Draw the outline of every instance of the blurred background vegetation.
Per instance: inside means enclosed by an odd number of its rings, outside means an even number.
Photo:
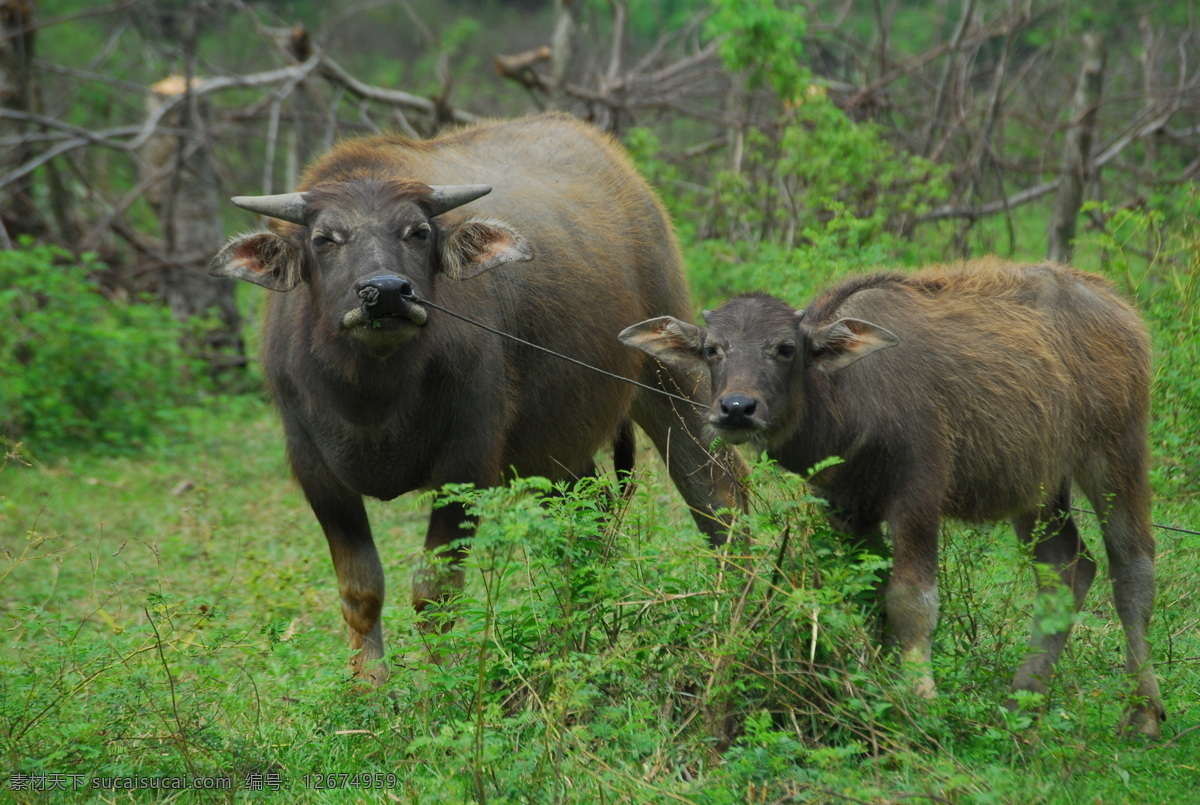
[[[223,237],[252,223],[226,197],[290,190],[305,163],[338,138],[393,128],[420,137],[475,119],[562,107],[621,137],[678,220],[699,305],[758,286],[801,297],[819,280],[882,262],[912,264],[994,252],[1021,259],[1070,258],[1079,233],[1101,243],[1128,212],[1147,218],[1121,246],[1166,272],[1182,259],[1163,238],[1197,216],[1195,181],[1200,169],[1200,77],[1192,52],[1199,24],[1195,4],[1092,2],[885,2],[754,0],[571,0],[400,0],[349,5],[221,0],[123,1],[105,5],[67,0],[0,1],[0,241],[14,272],[58,272],[69,254],[89,279],[77,288],[114,306],[163,305],[180,326],[130,338],[173,341],[208,369],[180,362],[170,397],[257,387],[244,317],[257,300],[204,272],[206,261]],[[40,456],[86,439],[121,444],[121,428],[80,429],[86,410],[70,425],[31,415],[38,387],[57,400],[51,373],[0,404],[4,432]],[[79,295],[23,292],[0,350],[9,379],[36,353],[43,334],[24,311],[61,322]],[[1100,249],[1082,267],[1097,269],[1110,250]]]
[[[1143,311],[1156,346],[1152,436],[1156,520],[1192,529],[1200,524],[1200,191],[1200,9],[1195,2],[900,0],[380,0],[355,4],[222,0],[0,0],[0,549],[0,748],[7,773],[237,773],[242,797],[248,779],[356,769],[401,776],[392,799],[509,801],[1191,802],[1200,788],[1200,643],[1194,534],[1160,530],[1159,606],[1153,636],[1171,719],[1157,748],[1116,741],[1119,629],[1098,583],[1044,718],[1034,726],[1000,707],[1030,614],[1029,580],[1006,528],[947,528],[937,674],[948,697],[916,704],[891,682],[860,604],[879,560],[847,553],[794,480],[759,466],[747,587],[730,581],[696,540],[648,453],[639,496],[601,528],[592,489],[548,497],[540,486],[464,494],[485,518],[457,629],[443,637],[448,664],[431,667],[402,604],[387,609],[401,685],[390,702],[348,695],[341,672],[345,650],[327,557],[303,500],[287,483],[278,426],[263,402],[255,332],[262,291],[209,279],[205,264],[227,236],[255,224],[228,196],[288,191],[306,162],[339,138],[390,129],[421,137],[479,118],[564,109],[616,135],[674,214],[698,311],[734,293],[765,289],[796,304],[847,273],[996,253],[1019,260],[1064,259],[1107,276]],[[405,578],[419,552],[425,498],[371,509],[392,579]],[[713,752],[716,731],[736,738],[721,756]]]

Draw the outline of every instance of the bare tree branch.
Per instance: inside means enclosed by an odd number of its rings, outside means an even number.
[[[401,91],[370,86],[353,77],[332,59],[324,58],[319,61],[319,71],[322,76],[345,87],[350,93],[362,99],[380,102],[431,115],[437,113],[435,102],[425,98]],[[453,110],[453,120],[458,123],[471,123],[480,120],[478,116],[459,110]]]

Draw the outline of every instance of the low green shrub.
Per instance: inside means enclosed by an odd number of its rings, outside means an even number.
[[[90,254],[76,258],[58,247],[26,244],[19,248],[0,252],[0,434],[11,443],[22,442],[25,453],[39,459],[82,448],[124,453],[144,447],[179,420],[181,407],[197,399],[205,375],[180,346],[186,330],[161,306],[108,299],[92,278],[100,267]]]
[[[1200,447],[1195,434],[1200,431],[1200,374],[1195,370],[1200,363],[1200,223],[1200,190],[1188,185],[1152,199],[1143,207],[1116,209],[1102,202],[1089,207],[1104,225],[1082,236],[1076,250],[1084,256],[1076,264],[1106,274],[1143,314],[1151,334],[1155,368],[1152,392],[1151,445],[1155,458],[1151,483],[1159,498],[1172,499],[1194,495],[1200,483]]]

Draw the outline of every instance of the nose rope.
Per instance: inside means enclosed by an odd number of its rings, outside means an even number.
[[[504,332],[478,321],[418,297],[413,293],[401,294],[414,303],[430,307],[491,333],[543,352],[605,376],[625,382],[646,390],[660,394],[702,409],[706,405],[681,396],[610,372]],[[1187,534],[1200,536],[1200,531],[1151,522],[1151,527]],[[1072,506],[1072,510],[1092,514],[1097,513],[1085,508]]]
[[[414,303],[429,307],[494,334],[540,351],[602,375],[663,395],[699,408],[705,408],[707,405],[653,386],[648,385],[624,376],[612,373],[574,358],[520,338],[426,300],[419,298],[414,294],[410,293],[405,296]]]

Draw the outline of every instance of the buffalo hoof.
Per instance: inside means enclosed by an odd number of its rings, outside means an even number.
[[[1157,740],[1160,736],[1160,722],[1165,720],[1165,714],[1160,706],[1149,704],[1142,704],[1129,707],[1122,720],[1120,731],[1121,736],[1133,737],[1140,736],[1152,740]]]
[[[387,665],[381,660],[367,662],[364,668],[356,657],[350,664],[352,679],[355,684],[365,690],[378,689],[385,685],[390,675]]]

